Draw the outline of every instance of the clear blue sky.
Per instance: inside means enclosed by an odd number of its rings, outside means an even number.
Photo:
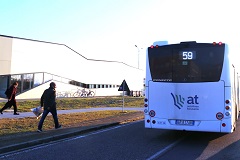
[[[240,26],[238,21],[240,13],[236,0],[203,0],[199,1],[189,0],[0,0],[0,34],[5,35],[59,43],[63,43],[76,50],[88,58],[115,60],[123,61],[136,67],[138,54],[136,45],[144,49],[140,51],[140,58],[143,59],[146,47],[151,45],[154,41],[167,40],[170,42],[175,42],[193,40],[210,42],[215,41],[239,41],[240,33]]]

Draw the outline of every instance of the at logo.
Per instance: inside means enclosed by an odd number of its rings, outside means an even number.
[[[174,95],[172,92],[171,94],[172,96],[174,101],[174,105],[179,109],[181,109],[183,106],[185,102],[185,98],[184,98],[180,95]],[[199,104],[198,100],[198,96],[197,95],[193,96],[195,97],[189,96],[187,100],[187,104],[191,105],[195,104]]]

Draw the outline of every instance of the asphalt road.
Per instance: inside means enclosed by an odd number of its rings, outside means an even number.
[[[240,123],[238,120],[237,129],[234,133],[229,134],[202,132],[190,132],[176,131],[152,129],[144,129],[144,121],[136,121],[138,122],[129,123],[85,134],[82,134],[78,136],[42,145],[37,146],[19,151],[10,153],[0,158],[6,160],[36,160],[40,159],[49,160],[56,159],[61,160],[65,159],[104,160],[161,160],[173,160],[177,159],[192,160],[203,160],[207,159],[214,160],[236,160],[240,159],[240,154],[239,150],[240,144]]]
[[[96,159],[103,160],[130,160],[134,159],[143,160],[147,159],[159,151],[159,149],[163,150],[167,146],[178,140],[180,135],[178,131],[165,131],[144,129],[144,125],[143,121],[134,122],[126,124],[93,132],[68,139],[63,140],[56,142],[45,144],[47,145],[35,146],[34,148],[23,150],[15,153],[11,153],[8,155],[1,158],[7,160],[27,160],[35,160],[40,159],[49,160],[56,159],[60,160],[73,159],[96,160]]]

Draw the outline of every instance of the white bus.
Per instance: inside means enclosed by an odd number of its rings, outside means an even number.
[[[155,42],[152,46],[147,48],[147,56],[145,88],[145,128],[151,128],[175,130],[198,131],[215,132],[232,133],[236,128],[236,124],[239,113],[239,82],[238,75],[234,66],[231,62],[228,45],[224,43],[199,43],[192,41],[194,42],[182,42],[178,44],[166,44],[159,42]]]

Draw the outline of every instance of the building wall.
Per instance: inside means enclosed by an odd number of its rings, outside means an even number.
[[[17,74],[26,73],[41,72],[45,72],[57,75],[77,81],[88,84],[116,84],[120,85],[125,78],[130,90],[138,91],[143,89],[143,79],[144,75],[143,71],[126,65],[122,63],[116,62],[108,62],[111,60],[107,58],[107,61],[99,61],[89,60],[84,57],[84,53],[75,51],[64,44],[60,44],[37,41],[18,38],[4,37],[0,37],[0,64],[1,66],[0,71],[0,75],[7,74]],[[109,89],[103,88],[96,91],[101,95],[104,95],[104,90],[106,94],[111,94]],[[118,92],[114,93],[118,95]]]
[[[79,56],[71,50],[66,47],[65,45],[49,43],[35,41],[20,39],[15,39],[17,38],[13,39],[12,60],[13,65],[12,66],[11,74],[25,73],[38,72],[46,72],[62,76],[67,75],[67,78],[71,78],[68,73],[74,70],[78,71],[77,70],[81,65],[85,67],[86,60]]]
[[[77,53],[65,45],[61,44],[47,43],[43,42],[20,39],[15,38],[13,41],[12,58],[12,67],[11,74],[23,73],[40,72],[46,72],[72,79],[83,83],[92,84],[121,84],[124,79],[125,79],[129,86],[130,90],[141,90],[143,86],[143,78],[144,76],[143,71],[126,65],[122,63],[105,61],[99,61],[89,60],[83,57],[84,53]]]
[[[1,65],[0,70],[0,74],[9,74],[11,71],[11,67],[12,51],[12,40],[11,38],[1,37],[0,35],[0,67]]]

